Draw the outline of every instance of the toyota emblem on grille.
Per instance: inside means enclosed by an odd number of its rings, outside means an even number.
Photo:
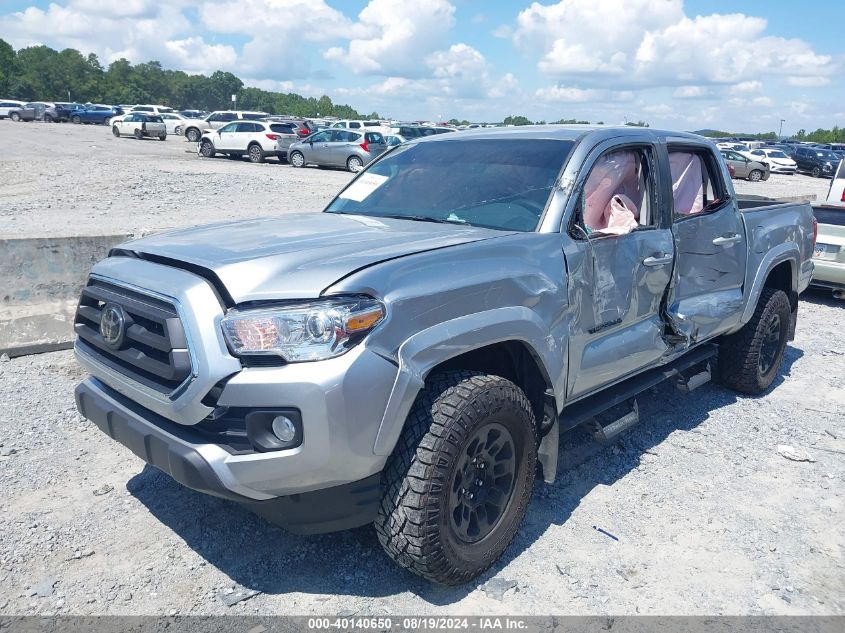
[[[99,330],[105,343],[110,347],[117,349],[122,345],[125,333],[125,324],[126,320],[124,310],[118,305],[110,304],[106,304],[102,311],[101,316]]]

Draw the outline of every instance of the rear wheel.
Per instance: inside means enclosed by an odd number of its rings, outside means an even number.
[[[215,156],[215,152],[213,144],[207,140],[203,140],[200,146],[200,155],[206,158],[211,158]]]
[[[143,133],[141,129],[137,129],[134,131],[134,135],[137,140],[142,140],[143,138]]]
[[[818,167],[813,167],[811,173],[812,177],[819,178],[821,175],[821,169]]]
[[[248,154],[249,160],[253,163],[263,163],[265,160],[265,153],[261,147],[261,146],[256,143],[252,143],[248,148]]]
[[[183,135],[182,134],[182,130],[181,126],[176,126],[174,130],[174,133],[179,136]]]
[[[752,318],[736,333],[723,338],[719,346],[719,359],[718,364],[720,380],[725,385],[735,390],[752,395],[761,393],[770,387],[780,368],[784,354],[792,316],[792,312],[789,300],[785,292],[771,288],[764,288]]]
[[[160,134],[158,137],[160,141],[165,141],[167,137],[166,133],[162,133],[164,134]]]
[[[293,151],[295,152],[290,153],[288,160],[293,167],[301,168],[305,166],[305,162],[304,155],[297,151]]]
[[[118,128],[116,125],[112,127],[112,132],[115,137],[120,137],[120,133]]]
[[[102,122],[105,125],[109,125],[111,118],[112,117],[105,117]]]
[[[400,565],[429,580],[452,585],[467,582],[489,568],[508,547],[522,521],[533,490],[538,439],[536,424],[530,404],[520,388],[502,377],[467,371],[450,371],[430,378],[411,410],[405,428],[383,473],[384,493],[375,526],[380,542],[388,554]]]
[[[77,115],[78,116],[74,116],[71,118],[71,122],[74,124],[80,124],[81,122],[81,118]]]
[[[748,180],[753,182],[757,182],[761,180],[763,175],[762,171],[755,169],[750,172],[748,176]]]
[[[45,114],[44,117],[44,122],[47,123],[52,123],[54,120],[52,116],[48,114]]]
[[[199,131],[195,128],[189,128],[185,133],[186,139],[191,142],[195,142],[199,141],[201,135]]]
[[[362,159],[357,156],[350,156],[347,161],[347,167],[350,172],[355,173],[359,172],[363,167],[363,163]]]

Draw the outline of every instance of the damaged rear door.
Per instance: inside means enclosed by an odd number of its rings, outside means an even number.
[[[691,144],[675,145],[670,143],[668,147],[673,199],[673,235],[675,244],[676,260],[667,303],[667,313],[672,329],[690,345],[726,331],[738,323],[742,313],[744,281],[748,246],[741,215],[726,183],[725,172],[709,146]]]

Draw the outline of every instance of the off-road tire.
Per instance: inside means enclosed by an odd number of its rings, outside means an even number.
[[[724,337],[719,343],[718,372],[720,383],[739,392],[752,395],[760,394],[768,389],[779,372],[782,363],[789,331],[792,312],[789,300],[785,292],[771,288],[764,288],[752,317],[738,332]],[[776,352],[770,366],[766,370],[760,366],[764,359],[763,349],[767,338],[771,333],[771,325],[776,318],[779,322],[779,328]]]
[[[502,554],[513,540],[531,498],[535,476],[538,439],[537,426],[530,404],[520,388],[504,378],[471,371],[448,371],[429,378],[410,412],[403,432],[383,472],[383,495],[375,526],[379,540],[389,556],[399,565],[428,580],[449,585],[465,583],[487,570]],[[504,508],[489,533],[477,542],[469,543],[457,537],[449,509],[461,465],[474,434],[492,424],[504,426],[512,437],[516,464],[511,489]]]

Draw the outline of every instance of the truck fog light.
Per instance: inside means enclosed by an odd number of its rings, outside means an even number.
[[[273,419],[271,427],[273,432],[280,441],[284,442],[290,442],[296,437],[296,426],[289,418],[281,414]]]

